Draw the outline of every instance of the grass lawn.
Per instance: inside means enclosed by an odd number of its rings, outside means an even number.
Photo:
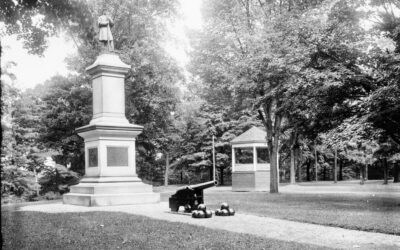
[[[262,238],[248,235],[218,230],[212,230],[182,223],[175,223],[155,220],[140,216],[116,212],[98,212],[76,213],[50,214],[35,212],[21,212],[5,209],[1,212],[2,249],[324,249],[319,246],[315,246]]]
[[[238,212],[243,213],[309,223],[339,227],[343,228],[385,233],[390,234],[400,235],[400,198],[387,198],[368,195],[328,194],[270,194],[266,192],[231,192],[227,191],[215,192],[206,191],[205,198],[206,206],[212,209],[218,209],[220,203],[225,201]],[[167,201],[169,194],[162,193],[162,200]]]

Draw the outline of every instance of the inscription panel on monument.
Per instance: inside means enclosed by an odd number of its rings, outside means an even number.
[[[98,167],[98,148],[96,147],[92,148],[89,148],[88,151],[88,167]]]
[[[128,167],[128,147],[107,147],[107,166],[110,167],[116,166],[121,167]]]

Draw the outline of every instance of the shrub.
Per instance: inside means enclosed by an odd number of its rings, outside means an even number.
[[[43,196],[44,199],[49,200],[53,200],[60,199],[61,197],[60,193],[55,192],[51,191],[46,193]]]
[[[33,173],[29,171],[19,168],[12,166],[3,166],[1,174],[1,196],[3,201],[15,201],[22,200],[20,201],[29,200],[36,195],[36,190],[38,186],[35,181],[35,177]]]
[[[62,194],[68,192],[69,192],[69,187],[72,185],[78,184],[81,176],[77,173],[69,170],[64,166],[57,164],[54,168],[49,168],[43,171],[42,175],[39,179],[39,183],[41,186],[40,194],[45,194],[51,192]]]

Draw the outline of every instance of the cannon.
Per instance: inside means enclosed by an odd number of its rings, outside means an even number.
[[[185,212],[192,212],[193,210],[197,210],[197,206],[204,203],[204,199],[203,190],[210,187],[214,186],[218,183],[215,181],[211,181],[207,182],[188,186],[178,189],[174,195],[169,198],[169,208],[173,211],[178,211],[180,206],[185,206]]]

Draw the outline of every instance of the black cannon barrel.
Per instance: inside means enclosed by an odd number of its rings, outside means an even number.
[[[194,185],[191,185],[177,189],[177,191],[188,189],[191,189],[196,190],[208,188],[213,186],[217,185],[217,181],[210,181],[208,182],[202,183]]]
[[[217,181],[210,181],[208,182],[202,183],[194,185],[189,186],[190,188],[195,190],[198,189],[196,190],[204,189],[217,185]]]

